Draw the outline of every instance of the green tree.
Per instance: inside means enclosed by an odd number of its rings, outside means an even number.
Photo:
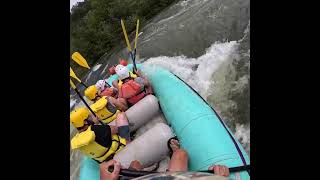
[[[90,66],[94,65],[99,58],[107,51],[111,50],[115,46],[119,45],[119,41],[123,41],[122,31],[120,21],[121,18],[125,20],[127,32],[130,33],[135,30],[135,24],[137,19],[140,18],[140,24],[142,25],[148,20],[170,5],[175,0],[84,0],[83,2],[79,2],[72,8],[70,18],[70,55],[76,51],[80,52],[87,60]],[[86,71],[76,65],[71,61],[72,66],[80,77],[84,75]]]

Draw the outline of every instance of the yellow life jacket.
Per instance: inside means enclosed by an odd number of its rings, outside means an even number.
[[[108,158],[110,156],[116,154],[116,153],[124,148],[126,144],[126,140],[123,138],[117,135],[112,135],[112,142],[111,147],[105,147],[99,144],[95,141],[95,135],[94,131],[91,130],[91,125],[86,131],[76,134],[76,136],[72,138],[71,143],[71,148],[74,149],[78,149],[83,153],[91,158],[92,158],[100,162],[102,162]]]
[[[101,120],[103,123],[107,124],[111,122],[116,119],[117,115],[120,111],[113,105],[109,102],[108,103],[107,97],[104,96],[101,98],[89,107],[96,113],[96,114]]]

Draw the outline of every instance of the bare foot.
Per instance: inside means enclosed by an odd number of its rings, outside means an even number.
[[[171,139],[170,142],[170,146],[173,152],[175,152],[178,148],[179,150],[180,146],[179,141],[175,139]]]
[[[132,161],[129,167],[129,169],[138,170],[142,170],[143,168],[143,167],[139,161],[135,160],[136,161]]]

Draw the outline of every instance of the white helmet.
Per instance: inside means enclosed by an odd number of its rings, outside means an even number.
[[[99,93],[101,93],[103,90],[104,92],[104,90],[106,86],[105,87],[106,83],[105,80],[101,80],[97,81],[98,82],[94,85],[97,87]]]
[[[127,67],[120,64],[118,65],[117,65],[115,69],[116,73],[119,77],[120,80],[122,80],[129,77],[129,71]]]

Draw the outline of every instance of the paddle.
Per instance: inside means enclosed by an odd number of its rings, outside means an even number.
[[[81,66],[86,68],[89,69],[90,69],[90,68],[87,62],[79,52],[74,52],[71,57],[72,57],[72,58],[75,62]]]
[[[72,54],[72,59],[80,65],[81,66],[90,69],[90,68],[86,60],[82,57],[80,53],[76,52]],[[78,95],[83,102],[90,111],[97,119],[102,125],[106,126],[102,121],[98,119],[98,117],[94,112],[83,98],[73,82],[72,81],[70,78],[70,83],[71,87],[75,90]],[[70,76],[74,78],[87,88],[87,86],[78,78],[70,66]],[[99,97],[101,97],[100,95]]]
[[[121,18],[121,24],[124,36],[125,36],[125,40],[128,48],[129,53],[133,62],[134,68],[134,72],[138,71],[137,70],[135,59],[136,54],[136,50],[138,35],[139,23],[139,19],[137,20],[136,31],[135,43],[134,48],[135,48],[133,53],[132,50],[128,37],[124,23],[124,22]]]
[[[134,49],[134,53],[133,51],[134,55],[133,63],[134,65],[136,71],[137,69],[135,60],[136,58],[136,49],[138,37],[139,27],[139,19],[137,20],[136,31],[135,42]]]
[[[138,177],[152,174],[156,173],[160,173],[161,172],[153,171],[141,171],[126,169],[121,169],[119,174],[123,176],[134,177]],[[246,166],[241,166],[229,168],[229,172],[231,173],[236,172],[248,170],[250,169],[250,165],[244,165]],[[210,173],[214,173],[214,171],[212,170],[204,170],[202,171],[197,171],[199,172]],[[113,172],[113,166],[111,167],[109,167],[108,170],[109,172]]]
[[[76,62],[81,66],[89,69],[90,69],[90,68],[87,62],[80,54],[81,53],[76,52],[74,54],[73,52],[72,59]],[[70,76],[74,78],[87,88],[88,88],[87,85],[86,85],[78,78],[77,77],[74,72],[71,68],[70,66]],[[106,83],[111,87],[111,86],[107,81]]]
[[[72,77],[82,84],[84,87],[88,88],[86,84],[85,84],[78,78],[70,66],[70,76]]]
[[[85,105],[96,118],[97,116],[87,103],[83,98],[75,85],[70,78],[70,84],[71,86],[75,91],[78,95]],[[102,121],[97,118],[97,119],[102,125],[106,126]]]

